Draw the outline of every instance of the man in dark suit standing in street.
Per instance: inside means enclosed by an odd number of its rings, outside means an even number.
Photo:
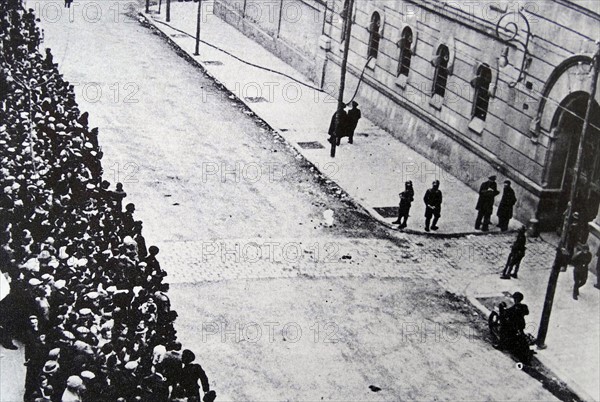
[[[499,218],[498,227],[503,231],[508,230],[508,226],[511,219],[513,215],[513,207],[517,200],[514,191],[511,186],[511,182],[507,179],[504,183],[504,188],[502,196],[497,212],[498,220]]]
[[[349,143],[353,145],[353,140],[354,132],[357,126],[357,124],[361,117],[361,111],[357,108],[358,104],[355,100],[351,102],[352,108],[348,112],[348,126],[347,130],[348,130]]]
[[[424,201],[426,206],[425,215],[426,220],[425,225],[425,231],[430,232],[430,221],[433,216],[433,221],[431,225],[431,230],[438,230],[437,223],[441,215],[442,193],[439,189],[439,181],[435,180],[432,184],[432,188],[427,190],[424,197]]]
[[[496,183],[496,176],[494,175],[489,177],[487,181],[482,184],[479,191],[479,197],[476,208],[479,211],[477,217],[475,225],[475,230],[489,231],[490,218],[493,211],[494,201],[495,196],[499,194]]]
[[[340,103],[340,109],[335,111],[332,117],[328,131],[329,137],[328,142],[335,141],[338,146],[340,143],[340,139],[347,134],[348,120],[348,115],[345,109],[345,105]]]

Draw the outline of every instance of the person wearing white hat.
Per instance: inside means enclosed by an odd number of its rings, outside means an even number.
[[[81,395],[80,397],[81,389],[83,384],[83,380],[78,376],[74,375],[69,377],[68,378],[66,384],[66,388],[61,398],[61,402],[81,402]]]

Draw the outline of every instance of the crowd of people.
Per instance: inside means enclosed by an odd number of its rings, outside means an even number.
[[[184,349],[177,339],[174,323],[178,313],[171,309],[165,274],[157,258],[158,246],[145,247],[141,221],[135,219],[135,207],[132,203],[122,206],[126,195],[120,183],[113,191],[102,175],[102,151],[98,141],[98,128],[89,128],[87,112],[81,113],[75,99],[74,88],[60,73],[49,49],[40,54],[41,33],[32,9],[25,10],[20,0],[0,1],[0,211],[0,265],[3,287],[0,309],[0,341],[5,348],[16,349],[13,338],[24,342],[26,360],[25,401],[200,401],[202,388],[204,401],[214,401],[216,393],[210,390],[207,376],[191,350]]]

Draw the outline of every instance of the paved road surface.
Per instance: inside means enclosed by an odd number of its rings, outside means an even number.
[[[555,399],[536,381],[515,367],[513,360],[491,348],[480,331],[481,318],[473,315],[463,303],[448,296],[439,284],[457,287],[466,275],[457,261],[467,257],[449,257],[451,247],[476,247],[477,259],[469,259],[468,269],[478,269],[486,245],[472,246],[455,242],[390,235],[337,195],[335,189],[320,181],[291,150],[224,93],[215,96],[215,85],[173,52],[161,39],[123,14],[127,3],[112,1],[80,1],[70,17],[59,1],[28,1],[29,7],[38,8],[45,34],[45,46],[51,47],[66,78],[77,85],[77,97],[82,110],[89,110],[91,124],[99,126],[106,179],[124,182],[128,201],[136,204],[138,218],[144,220],[147,245],[156,244],[161,248],[160,259],[170,275],[172,303],[180,315],[178,326],[180,339],[198,355],[221,400],[531,400]],[[334,210],[334,227],[324,225],[323,212]],[[206,90],[212,94],[206,102]]]

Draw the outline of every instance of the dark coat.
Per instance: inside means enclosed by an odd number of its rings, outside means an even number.
[[[528,306],[524,304],[518,303],[512,306],[504,311],[504,316],[505,320],[504,324],[507,328],[506,329],[514,333],[515,332],[523,331],[526,326],[526,322],[524,317],[529,314]]]
[[[346,110],[340,110],[339,113],[339,123],[335,120],[338,113],[338,110],[333,114],[328,132],[330,136],[334,136],[340,137],[347,136],[348,126],[348,116]]]
[[[488,180],[481,185],[479,192],[479,197],[477,202],[476,209],[483,213],[491,214],[493,210],[494,200],[495,196],[499,194],[497,188],[496,181]]]
[[[513,207],[517,201],[514,190],[509,186],[504,189],[500,203],[497,212],[497,216],[502,219],[503,218],[510,219],[513,215]]]
[[[433,206],[433,212],[438,214],[441,212],[442,196],[442,192],[438,189],[429,188],[426,192],[424,198],[425,205],[429,205]],[[426,211],[427,214],[427,208]]]
[[[361,111],[357,108],[353,108],[348,111],[347,116],[348,114],[348,133],[353,134],[358,122],[361,117]]]
[[[414,189],[410,188],[400,193],[399,215],[401,216],[408,215],[409,212],[411,207],[412,202],[414,199]]]
[[[574,275],[578,280],[582,280],[584,283],[587,279],[588,273],[588,266],[592,259],[592,253],[588,250],[579,250],[575,252],[575,253],[570,263],[574,266]]]

